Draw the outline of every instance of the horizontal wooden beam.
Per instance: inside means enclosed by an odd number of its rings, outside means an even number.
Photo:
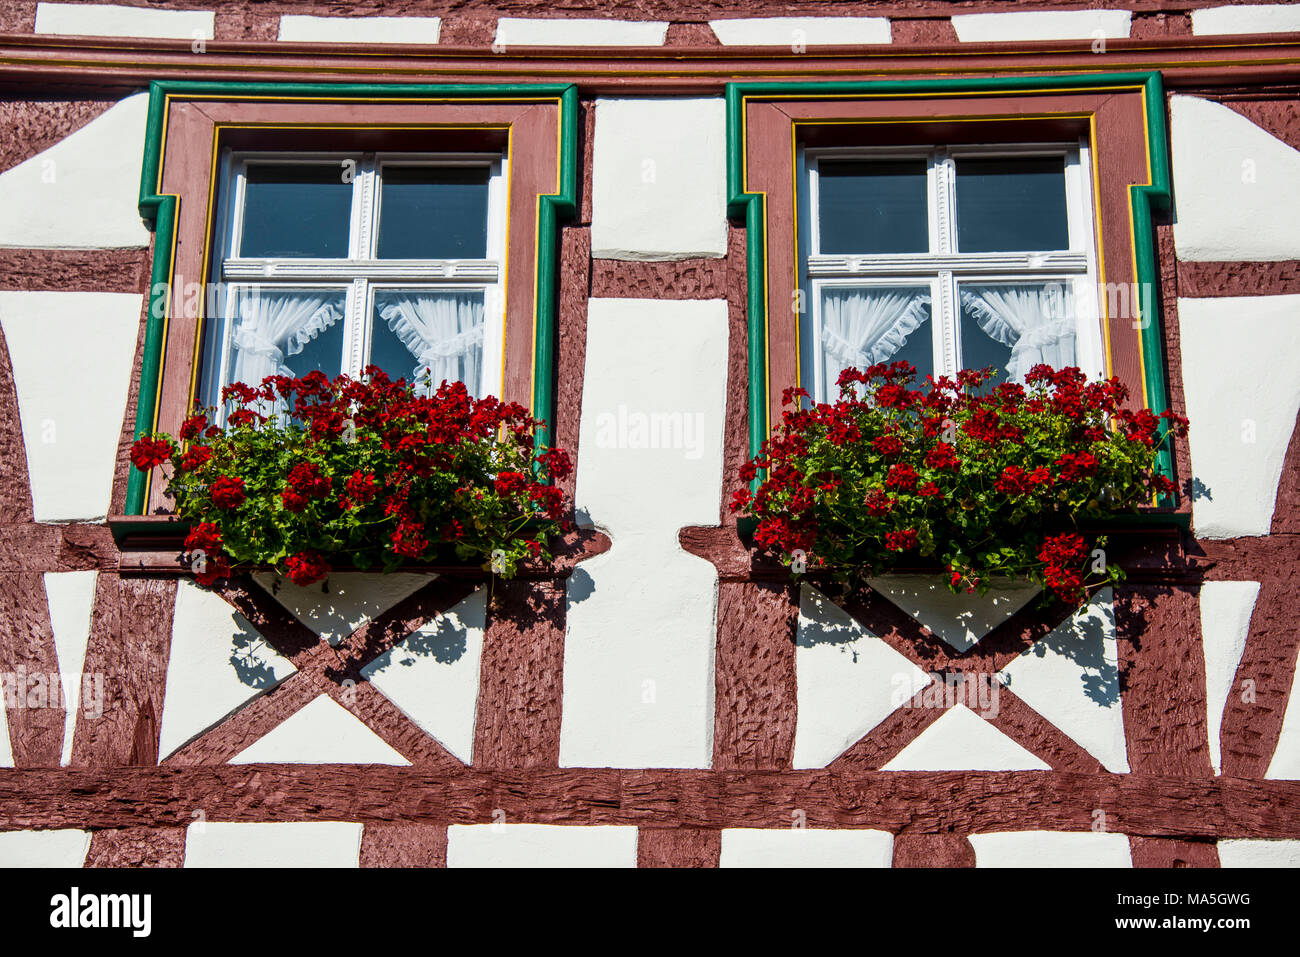
[[[1251,780],[1226,777],[1187,779],[1146,775],[1061,772],[883,772],[839,773],[827,771],[725,772],[706,770],[534,769],[440,773],[422,768],[367,765],[225,765],[184,767],[0,770],[0,830],[189,825],[199,810],[208,821],[345,821],[441,824],[490,824],[504,812],[506,821],[571,825],[633,825],[662,828],[789,827],[797,809],[813,828],[874,828],[902,834],[971,833],[1017,830],[1090,831],[1104,810],[1107,831],[1146,836],[1237,838],[1300,838],[1300,781]]]

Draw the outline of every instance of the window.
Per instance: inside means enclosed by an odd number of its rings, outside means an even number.
[[[357,154],[243,153],[227,150],[223,158],[214,281],[220,294],[214,320],[204,328],[200,396],[205,404],[219,406],[220,387],[235,380],[257,385],[268,374],[302,375],[316,369],[331,377],[375,364],[391,375],[438,386],[443,380],[464,381],[473,395],[500,394],[503,350],[505,230],[505,158],[499,154],[361,153]]]
[[[1095,276],[1086,140],[1067,144],[965,145],[948,148],[804,149],[800,192],[801,288],[806,290],[800,345],[801,377],[818,402],[836,398],[838,374],[844,369],[906,359],[924,375],[954,375],[959,369],[996,367],[994,382],[1020,380],[1034,364],[1078,365],[1093,376],[1104,372],[1101,331],[1094,307]]]

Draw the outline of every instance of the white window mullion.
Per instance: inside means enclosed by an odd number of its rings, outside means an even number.
[[[952,271],[941,272],[936,283],[938,290],[937,300],[932,306],[932,320],[935,326],[935,336],[937,341],[935,367],[939,374],[953,376],[960,367],[957,320],[960,308],[956,277]]]

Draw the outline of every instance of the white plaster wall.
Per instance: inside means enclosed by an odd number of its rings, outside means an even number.
[[[455,606],[409,635],[391,649],[361,669],[362,676],[426,732],[464,763],[471,764],[480,678],[480,668],[486,618],[486,590],[481,588]]]
[[[1006,771],[1019,770],[1051,770],[1049,765],[999,730],[964,704],[958,703],[927,727],[880,769],[886,771],[933,771],[956,770]]]
[[[1221,731],[1223,715],[1248,636],[1251,618],[1261,583],[1250,581],[1209,581],[1201,584],[1199,604],[1207,682],[1207,733],[1212,765],[1216,773],[1221,773]]]
[[[90,3],[37,3],[34,33],[41,34],[151,38],[213,39],[214,12],[201,10],[185,11],[159,10],[136,6]]]
[[[725,112],[722,98],[597,99],[593,153],[592,255],[597,258],[653,260],[725,256],[727,237],[725,201]]]
[[[1300,32],[1300,6],[1293,4],[1236,4],[1232,5],[1191,10],[1192,35],[1214,35]]]
[[[1009,690],[1095,757],[1112,773],[1129,772],[1120,691],[1112,588],[1102,588],[1084,606],[1046,636],[1037,640],[1003,670],[1010,681]]]
[[[985,595],[964,592],[954,595],[942,576],[900,574],[877,577],[867,581],[871,587],[959,652],[967,651],[997,626],[1012,616],[1038,593],[1038,587],[1026,581],[998,580]]]
[[[612,539],[611,551],[582,563],[568,580],[560,763],[565,766],[659,767],[706,767],[711,763],[716,592],[716,571],[711,563],[686,553],[677,541],[679,528],[719,522],[727,349],[727,307],[724,301],[595,300],[590,301],[575,500],[580,520],[605,531]],[[650,448],[650,428],[635,429],[652,415],[677,415],[681,430],[658,429],[658,448]]]
[[[814,588],[804,584],[800,591],[800,607],[796,642],[797,718],[792,765],[795,769],[824,767],[857,742],[931,680],[926,673],[863,626]]]
[[[786,827],[766,829],[754,828],[734,828],[721,830],[720,867],[737,868],[799,868],[806,867],[833,868],[892,867],[893,835],[884,831],[865,829],[835,829]]]
[[[184,868],[283,868],[287,867],[342,868],[358,867],[363,825],[349,822],[280,822],[258,823],[226,822],[196,822],[187,827]]]
[[[1225,105],[1191,96],[1173,96],[1170,101],[1171,153],[1175,209],[1174,236],[1178,259],[1197,261],[1270,261],[1300,258],[1300,233],[1294,227],[1300,216],[1300,192],[1293,187],[1300,174],[1300,153]]]
[[[1123,834],[1096,832],[1021,831],[970,835],[970,841],[975,851],[977,867],[1013,867],[1038,868],[1074,867],[1091,868],[1126,868],[1132,866],[1128,837]]]
[[[254,575],[254,579],[301,622],[335,647],[355,631],[433,580],[437,576],[405,573],[390,573],[333,572],[326,580],[306,586],[300,586],[275,573],[263,572]]]
[[[1187,412],[1191,425],[1189,440],[1193,478],[1193,524],[1198,537],[1226,538],[1269,534],[1284,458],[1300,409],[1300,351],[1294,347],[1300,323],[1300,295],[1179,300],[1180,343]]]
[[[494,48],[505,48],[511,46],[554,46],[573,47],[596,46],[659,46],[665,42],[668,23],[656,21],[630,21],[611,19],[558,18],[552,19],[523,18],[498,18]]]
[[[322,694],[230,759],[229,764],[375,764],[409,766],[410,762],[349,711],[326,694]]]
[[[133,357],[142,308],[141,295],[85,292],[0,292],[0,322],[12,365],[36,521],[101,521],[108,510],[118,442],[124,419]]]
[[[440,32],[440,17],[363,17],[284,15],[279,20],[278,40],[284,41],[362,44],[377,43],[437,44]]]
[[[37,248],[120,248],[148,246],[151,237],[137,210],[141,176],[148,95],[141,93],[129,96],[48,149],[0,173],[0,247]]]
[[[0,768],[14,766],[11,744],[8,730],[6,709],[0,706]]]
[[[887,44],[892,42],[892,33],[889,19],[884,17],[780,17],[776,18],[749,18],[713,20],[708,24],[723,45],[756,46],[789,46],[798,53],[801,46]]]
[[[963,42],[984,42],[1121,38],[1129,37],[1131,14],[1128,10],[1080,10],[1076,11],[1042,11],[999,13],[959,14],[951,18],[959,40]]]
[[[1266,839],[1228,839],[1218,841],[1217,846],[1221,867],[1247,867],[1300,868],[1300,840]]]
[[[57,830],[33,830],[0,832],[0,868],[78,868],[83,866],[90,845],[91,833],[85,830],[61,829]]]
[[[1293,681],[1275,752],[1265,775],[1266,779],[1278,779],[1295,780],[1300,779],[1300,665],[1293,672]]]
[[[76,722],[79,714],[93,715],[97,703],[84,701],[81,675],[87,649],[98,573],[94,570],[44,574],[44,581],[65,705],[65,728],[60,765],[66,766],[70,763]]]
[[[166,684],[160,726],[160,760],[242,707],[245,703],[273,688],[296,670],[291,663],[273,650],[256,630],[221,597],[203,589],[185,578],[178,583]]]
[[[630,826],[566,826],[503,822],[499,824],[471,825],[452,825],[448,827],[447,868],[513,867],[528,868],[633,868],[637,866],[637,828]]]

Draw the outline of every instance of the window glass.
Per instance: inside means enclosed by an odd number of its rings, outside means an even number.
[[[926,161],[919,159],[896,161],[822,161],[818,167],[820,251],[825,254],[849,253],[872,254],[927,252],[929,247]]]
[[[444,380],[464,382],[472,395],[481,396],[484,325],[484,293],[480,290],[442,290],[427,288],[383,289],[375,291],[369,364],[380,366],[391,378],[403,377],[409,381],[423,382],[427,372],[430,389],[436,389]]]
[[[251,163],[246,169],[243,224],[240,255],[249,258],[348,258],[353,187],[350,182],[345,182],[339,164],[277,164]]]
[[[821,287],[821,359],[823,366],[824,400],[833,400],[840,395],[835,381],[846,367],[864,369],[872,364],[905,360],[915,366],[922,377],[933,372],[930,286],[833,285]]]
[[[381,197],[377,257],[387,259],[486,259],[489,168],[485,166],[468,167],[384,165],[381,174]]]
[[[1069,286],[1061,281],[1032,283],[964,283],[959,286],[961,344],[964,368],[979,368],[992,364],[1005,372],[997,381],[1022,381],[1028,370],[1039,363],[1058,368],[1075,365],[1076,325]]]
[[[1064,158],[1058,157],[1011,157],[991,159],[957,159],[956,164],[957,235],[959,252],[995,252],[1069,249],[1069,243]]]

